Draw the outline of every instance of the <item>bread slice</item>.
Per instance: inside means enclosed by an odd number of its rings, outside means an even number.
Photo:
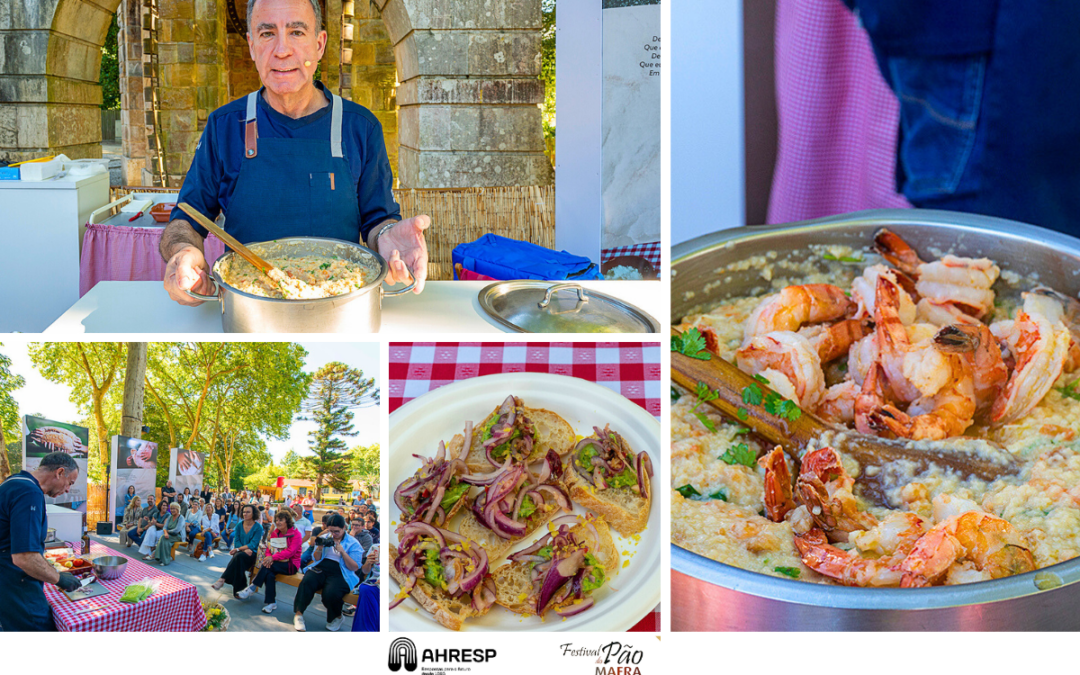
[[[653,493],[649,476],[645,475],[648,497],[643,497],[629,487],[597,489],[591,482],[581,477],[574,457],[566,463],[565,479],[572,501],[590,511],[601,516],[617,531],[624,536],[631,536],[644,530],[648,523]]]
[[[458,533],[478,544],[487,551],[490,561],[498,560],[504,556],[516,543],[528,538],[538,529],[554,517],[564,512],[556,506],[536,511],[527,519],[528,529],[524,535],[511,539],[504,539],[482,523],[471,509],[466,510],[458,526]]]
[[[527,462],[538,461],[547,455],[549,448],[561,456],[567,454],[574,447],[576,436],[573,427],[560,416],[548,410],[525,407],[526,414],[536,429],[533,450]],[[483,440],[479,432],[498,412],[498,407],[479,424],[474,426],[474,432],[469,453],[465,460],[469,470],[474,473],[484,473],[494,470],[494,466],[489,462],[482,446]]]
[[[535,606],[528,601],[532,592],[531,571],[528,562],[511,562],[496,569],[492,573],[496,588],[496,603],[514,612],[525,615],[536,615]],[[598,551],[590,551],[601,563],[608,574],[615,572],[619,566],[620,557],[607,524],[601,516],[592,520],[600,539]],[[587,528],[587,524],[579,524],[570,529],[579,538]]]
[[[457,599],[449,595],[442,589],[434,586],[420,578],[409,594],[443,626],[456,631],[460,630],[465,620],[471,617],[485,615],[490,608],[482,612],[477,611],[472,605],[468,597]],[[397,546],[390,546],[390,575],[398,584],[404,586],[406,578],[395,569],[394,562],[398,556]]]

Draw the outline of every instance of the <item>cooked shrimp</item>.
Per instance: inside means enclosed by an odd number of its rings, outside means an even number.
[[[943,327],[933,338],[938,349],[948,353],[956,353],[967,361],[972,372],[974,391],[978,411],[983,411],[988,408],[996,401],[1009,377],[1008,369],[1003,359],[997,340],[986,325],[977,322],[972,324],[957,324]]]
[[[854,280],[852,284],[852,299],[857,305],[854,319],[874,318],[875,314],[875,301],[878,278],[884,277],[899,286],[897,271],[878,264],[866,268],[862,276]],[[898,313],[903,324],[907,325],[912,323],[916,318],[916,305],[909,294],[901,288],[899,292]]]
[[[787,514],[796,507],[793,498],[793,488],[791,476],[783,450],[780,446],[776,446],[773,451],[759,460],[759,464],[765,469],[764,486],[764,504],[768,518],[775,522],[782,522]]]
[[[765,297],[753,311],[747,321],[744,331],[744,346],[755,336],[775,331],[795,331],[805,324],[831,321],[844,317],[852,304],[841,288],[827,284],[810,284],[807,285],[788,286],[778,293]]]
[[[800,474],[796,483],[796,489],[801,503],[807,506],[817,527],[824,531],[832,541],[846,541],[849,533],[874,527],[878,522],[871,513],[859,510],[858,503],[853,491],[854,480],[844,469],[837,453],[832,447],[825,447],[806,454],[802,458]]]
[[[929,527],[928,521],[916,513],[900,511],[896,511],[885,517],[876,527],[852,533],[849,537],[849,542],[854,544],[860,552],[881,557],[890,556],[897,556],[895,563],[897,564],[911,552],[917,542],[925,533]]]
[[[950,302],[937,302],[923,297],[916,305],[916,321],[937,326],[943,326],[960,324],[971,325],[982,324],[979,320],[961,311],[957,306]]]
[[[877,361],[878,357],[876,334],[872,333],[852,344],[848,354],[848,374],[857,384],[862,385],[865,378]]]
[[[905,274],[911,277],[917,276],[919,267],[923,262],[909,244],[898,235],[887,229],[883,228],[875,234],[875,250],[891,264]]]
[[[814,326],[812,330],[801,330],[800,334],[804,335],[817,352],[822,364],[832,361],[848,353],[851,346],[872,332],[872,325],[868,320],[846,319],[824,326]]]
[[[996,322],[989,327],[994,336],[1005,342],[1015,361],[1015,366],[1002,395],[995,400],[991,410],[991,421],[1002,424],[1012,422],[1027,414],[1041,401],[1062,372],[1072,337],[1062,321],[1063,306],[1051,298],[1039,294],[1024,293],[1024,309],[1019,311],[1015,320]]]
[[[972,581],[971,572],[978,570],[981,579],[995,579],[1035,570],[1035,562],[1025,538],[1006,520],[978,511],[970,511],[960,515],[950,517],[936,525],[920,538],[911,552],[899,566],[903,574],[902,587],[927,586],[946,579],[946,575],[957,565],[956,572],[963,575],[963,581]]]
[[[878,349],[878,362],[882,366],[885,380],[894,398],[906,402],[934,395],[948,384],[950,371],[944,355],[936,349],[931,338],[933,327],[918,325],[909,328],[904,326],[898,314],[899,290],[895,283],[882,276],[878,280],[875,309],[876,337]]]
[[[846,380],[826,389],[825,393],[815,412],[821,418],[836,423],[852,423],[855,419],[855,402],[860,392],[860,386],[853,380]]]
[[[902,581],[902,573],[893,568],[897,565],[891,558],[872,559],[864,558],[853,552],[845,551],[830,544],[825,532],[818,528],[812,528],[808,532],[795,534],[794,542],[800,554],[803,564],[822,575],[832,578],[847,586],[896,586]]]
[[[860,433],[869,434],[875,434],[881,430],[877,425],[873,417],[877,412],[887,404],[883,391],[882,384],[885,378],[880,364],[874,363],[864,379],[859,393],[856,397],[853,406],[853,416],[856,428]]]
[[[993,307],[995,294],[991,288],[1001,271],[993,262],[986,258],[977,259],[947,255],[940,260],[919,265],[916,289],[921,297],[936,303],[951,303],[966,313],[979,318],[984,315]]]
[[[761,374],[782,394],[798,402],[801,407],[813,409],[824,395],[825,383],[819,355],[808,340],[796,333],[788,331],[775,331],[753,337],[745,346],[736,352],[736,362],[741,371],[751,374]]]
[[[888,403],[868,415],[867,420],[870,428],[879,431],[888,431],[899,437],[915,440],[937,440],[960,435],[973,423],[976,410],[976,402],[971,369],[960,357],[952,356],[951,382],[932,396],[920,398],[913,402],[905,412]]]
[[[1080,301],[1050,288],[1046,287],[1038,287],[1031,292],[1055,299],[1063,305],[1064,310],[1062,318],[1063,322],[1069,329],[1071,337],[1069,351],[1063,369],[1067,374],[1080,369]]]

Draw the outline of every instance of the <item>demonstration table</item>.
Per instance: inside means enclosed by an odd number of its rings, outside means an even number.
[[[206,623],[206,618],[195,586],[172,576],[159,567],[151,566],[96,543],[91,543],[91,559],[102,556],[120,556],[129,559],[123,576],[113,580],[97,580],[110,590],[109,594],[73,602],[58,588],[50,584],[44,585],[46,598],[53,610],[55,626],[61,632],[80,632],[165,631],[186,632],[202,630]],[[145,578],[159,581],[158,589],[148,598],[136,604],[120,602],[120,598],[127,586],[141,581]],[[75,613],[96,606],[102,609],[80,614]],[[80,544],[71,545],[77,553],[80,549]]]
[[[181,306],[169,298],[161,282],[135,282],[105,281],[97,284],[44,332],[53,333],[222,333],[221,308],[216,301],[196,307]],[[504,329],[481,313],[477,296],[490,282],[476,281],[429,281],[423,292],[384,299],[382,303],[382,333],[409,335],[460,333],[503,333]],[[584,281],[581,286],[630,302],[660,321],[666,315],[668,303],[666,285],[652,281]]]

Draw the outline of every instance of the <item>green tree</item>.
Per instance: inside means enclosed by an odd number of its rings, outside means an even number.
[[[307,414],[301,418],[314,421],[319,426],[316,430],[309,433],[309,447],[313,456],[303,458],[302,478],[315,481],[315,499],[320,500],[322,485],[328,485],[337,490],[348,489],[350,471],[349,462],[344,452],[347,446],[342,437],[353,437],[358,434],[352,427],[353,410],[377,404],[379,400],[379,391],[372,378],[365,379],[362,370],[352,368],[340,362],[332,362],[323,366],[313,377],[308,395],[302,405],[302,410]]]
[[[369,484],[378,483],[380,472],[380,444],[374,444],[370,446],[358,446],[349,450],[349,476],[351,480],[362,481]]]
[[[290,449],[283,458],[281,466],[283,474],[286,478],[297,478],[301,468],[301,458],[299,454]]]
[[[556,0],[542,0],[542,15],[543,23],[541,35],[541,78],[545,84],[545,99],[542,109],[542,116],[545,138],[551,139],[555,137],[556,117]]]
[[[99,80],[102,90],[103,99],[100,109],[119,109],[121,100],[119,87],[120,81],[118,51],[118,16],[114,15],[104,43],[101,49],[102,55],[99,74]]]
[[[0,482],[13,473],[13,467],[9,457],[8,443],[19,435],[20,431],[18,406],[12,394],[13,391],[24,386],[25,382],[24,378],[10,371],[11,359],[0,352]]]
[[[256,472],[242,478],[242,482],[245,488],[251,490],[259,488],[261,486],[269,486],[275,484],[277,477],[284,475],[282,468],[271,463],[263,467]]]
[[[95,431],[91,443],[88,473],[92,479],[103,480],[110,462],[110,431],[119,430],[119,408],[123,387],[113,387],[117,382],[122,383],[127,346],[123,343],[91,342],[51,342],[30,344],[29,351],[32,363],[41,375],[51,382],[66,385],[71,389],[70,400],[78,406],[81,413],[88,416],[92,422],[89,426]]]

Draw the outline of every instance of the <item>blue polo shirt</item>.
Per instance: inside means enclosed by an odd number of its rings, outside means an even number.
[[[179,194],[178,201],[189,204],[212,220],[227,210],[244,160],[244,119],[246,115],[246,96],[223,106],[210,114],[191,165]],[[389,219],[400,220],[400,208],[392,196],[393,178],[380,122],[369,110],[348,100],[342,100],[342,150],[350,168],[358,199],[362,237],[364,241],[372,228]],[[331,107],[327,106],[306,117],[293,119],[274,110],[259,96],[258,134],[261,138],[330,140]],[[208,232],[178,208],[174,208],[170,219],[186,219],[201,236],[206,237]],[[316,86],[330,102],[332,96],[319,81]],[[267,185],[266,190],[290,189],[287,185]]]
[[[12,554],[44,551],[44,541],[47,531],[47,520],[44,494],[35,477],[29,472],[21,471],[0,484],[0,575],[9,578],[20,578],[25,573],[12,562]]]

